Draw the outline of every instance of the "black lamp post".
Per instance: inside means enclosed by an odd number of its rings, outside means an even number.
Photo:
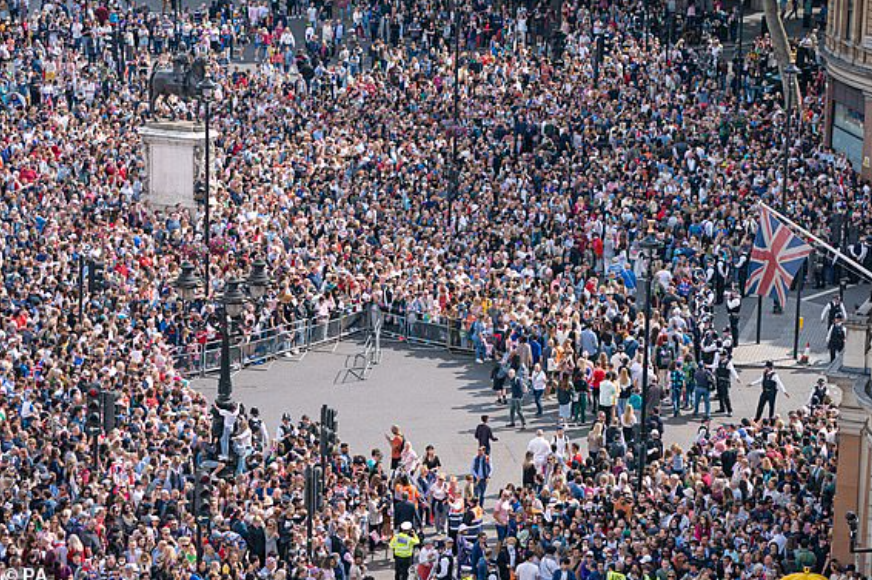
[[[603,30],[599,29],[595,29],[594,32],[595,43],[594,64],[594,71],[593,69],[594,76],[593,83],[595,88],[598,88],[598,83],[604,54],[604,43],[605,39]]]
[[[785,136],[783,152],[782,187],[782,206],[781,211],[786,213],[787,209],[787,192],[790,150],[791,126],[791,122],[794,104],[792,96],[794,92],[794,87],[795,79],[800,70],[795,64],[791,63],[785,67],[783,72],[786,82],[784,86],[785,88],[786,117],[785,126]]]
[[[739,0],[738,6],[739,14],[738,13],[737,36],[736,75],[736,113],[738,113],[743,99],[743,84],[744,64],[743,45],[744,23],[744,4],[745,0]]]
[[[641,250],[647,262],[646,269],[645,292],[645,306],[644,313],[645,317],[644,332],[642,382],[642,400],[639,451],[639,455],[637,459],[638,471],[637,492],[641,493],[647,456],[647,417],[649,382],[649,374],[650,328],[652,293],[653,262],[658,254],[662,244],[655,234],[653,220],[650,220],[648,232],[646,236],[640,243]]]
[[[208,75],[198,86],[201,101],[205,107],[205,157],[204,180],[205,205],[204,226],[204,240],[206,249],[205,258],[205,282],[207,299],[211,294],[210,266],[211,256],[211,232],[210,209],[211,204],[210,187],[210,151],[211,147],[210,138],[210,132],[211,102],[217,86]]]
[[[462,3],[455,0],[454,5],[454,41],[453,52],[454,56],[453,69],[454,84],[453,89],[452,152],[452,160],[451,189],[448,195],[448,222],[447,226],[450,232],[453,218],[453,203],[459,195],[459,177],[460,179],[458,144],[457,142],[459,129],[459,88],[460,54],[461,16],[460,10]]]
[[[221,330],[222,336],[220,373],[218,385],[218,395],[215,403],[219,408],[227,409],[231,407],[232,397],[232,388],[230,354],[230,319],[235,319],[241,315],[245,305],[246,298],[241,289],[242,282],[234,277],[226,281],[226,287],[221,302],[223,307],[221,311]]]
[[[643,0],[642,24],[643,44],[646,53],[650,45],[649,44],[648,33],[650,24],[649,5],[649,0]]]
[[[668,1],[665,7],[665,32],[666,34],[664,48],[664,64],[668,64],[669,56],[669,52],[671,48],[672,22],[672,16]]]
[[[266,263],[262,260],[255,260],[252,265],[252,269],[246,282],[233,278],[227,280],[221,302],[221,362],[216,405],[224,409],[230,409],[232,402],[232,388],[230,354],[230,320],[238,318],[242,313],[246,303],[250,300],[256,302],[262,298],[271,282],[266,270]],[[187,262],[181,265],[181,272],[173,284],[184,300],[188,301],[194,298],[201,282],[194,272],[194,266]]]
[[[189,262],[182,262],[181,271],[174,284],[181,297],[184,302],[190,302],[195,298],[197,289],[200,284],[200,280],[195,273],[195,266]]]

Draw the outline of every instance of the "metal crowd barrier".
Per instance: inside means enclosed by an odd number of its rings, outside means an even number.
[[[341,380],[342,384],[346,382],[351,375],[360,381],[366,380],[373,367],[381,362],[381,337],[383,321],[379,315],[374,315],[371,319],[371,328],[367,335],[362,351],[355,354],[349,354],[346,358],[344,367],[339,373],[335,382],[340,382],[339,377],[343,377]]]
[[[401,315],[385,312],[382,332],[387,336],[412,343],[433,346],[439,346],[452,350],[474,352],[474,346],[468,332],[458,319],[444,319],[437,321],[424,321],[418,314]]]
[[[469,333],[458,319],[426,320],[415,312],[405,315],[383,312],[375,318],[368,310],[361,310],[330,319],[318,318],[298,321],[292,324],[276,327],[237,339],[231,346],[231,368],[238,369],[253,365],[259,365],[277,357],[291,353],[305,353],[325,345],[334,344],[342,339],[371,328],[375,320],[380,321],[381,329],[377,337],[384,336],[416,344],[440,347],[455,351],[474,353],[475,348]],[[220,370],[221,359],[220,339],[202,344],[198,343],[179,348],[173,353],[174,367],[187,376],[200,375]],[[380,353],[380,347],[374,351]]]
[[[298,321],[292,324],[275,327],[250,335],[239,337],[231,344],[230,355],[231,368],[238,369],[252,365],[258,365],[277,357],[291,353],[303,353],[323,345],[336,342],[367,328],[367,319],[364,311],[356,311],[331,319],[311,319]],[[197,343],[177,348],[172,356],[176,368],[186,376],[201,375],[219,370],[221,365],[221,340],[215,340],[203,344]]]

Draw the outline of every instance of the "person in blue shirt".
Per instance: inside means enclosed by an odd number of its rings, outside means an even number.
[[[471,470],[475,483],[475,492],[481,506],[483,507],[486,492],[489,479],[492,473],[492,466],[485,447],[481,446],[472,463]]]
[[[480,558],[476,564],[475,568],[476,580],[488,580],[488,560],[491,556],[491,552],[489,549],[484,556]]]
[[[560,568],[557,570],[555,570],[552,576],[552,580],[576,580],[575,573],[571,569],[571,562],[569,558],[563,558],[560,563]]]

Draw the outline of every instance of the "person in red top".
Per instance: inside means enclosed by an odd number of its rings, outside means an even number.
[[[594,367],[591,380],[591,386],[592,398],[594,406],[594,413],[598,412],[600,384],[606,378],[606,371],[600,363]]]
[[[400,462],[405,441],[398,425],[392,425],[390,434],[384,434],[391,447],[391,469],[393,470],[397,468]]]

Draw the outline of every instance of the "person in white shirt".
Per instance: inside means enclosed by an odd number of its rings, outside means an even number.
[[[439,554],[435,574],[430,576],[438,580],[452,580],[454,573],[453,541],[449,538],[444,541],[437,542],[437,547]]]
[[[831,301],[827,303],[821,314],[821,321],[822,323],[826,322],[828,329],[832,327],[837,316],[841,316],[842,319],[847,318],[847,311],[839,295],[836,295]]]
[[[547,376],[540,363],[536,363],[533,368],[533,372],[531,377],[532,389],[537,410],[536,415],[541,417],[543,413],[543,409],[541,401],[545,391],[547,382]]]
[[[437,549],[434,546],[433,539],[426,539],[418,555],[418,561],[417,574],[419,579],[426,580],[432,578],[433,569],[439,556]]]
[[[534,464],[538,472],[542,472],[549,456],[551,452],[551,447],[549,443],[544,437],[544,433],[541,429],[537,431],[536,437],[531,440],[528,445],[527,451],[533,453],[533,458]]]
[[[239,413],[239,407],[234,403],[230,409],[223,409],[215,405],[214,407],[223,420],[223,429],[220,441],[221,454],[224,458],[229,457],[229,451],[230,439],[234,429]]]
[[[611,422],[612,414],[612,410],[616,403],[618,392],[617,386],[614,382],[615,376],[614,372],[610,371],[606,374],[606,378],[600,383],[599,402],[601,412],[605,413],[607,424]]]
[[[765,406],[769,404],[769,419],[774,419],[776,398],[779,391],[789,398],[791,398],[779,376],[775,371],[772,361],[767,361],[763,375],[759,378],[751,382],[750,386],[761,384],[762,388],[754,420],[756,422],[761,419]]]
[[[241,430],[237,435],[233,437],[234,443],[234,447],[238,457],[237,463],[236,474],[241,475],[245,473],[246,461],[248,457],[252,452],[252,442],[253,435],[247,420],[243,419],[241,423]]]
[[[564,427],[558,426],[556,434],[552,437],[551,444],[555,450],[554,453],[561,461],[563,461],[571,456],[570,440],[569,439],[565,432]]]
[[[515,570],[516,578],[518,580],[537,580],[539,575],[539,560],[534,554],[532,556],[517,566]]]
[[[552,545],[546,548],[546,553],[539,565],[539,574],[538,576],[540,580],[552,580],[555,571],[557,571],[560,567],[559,563],[556,556],[556,547]]]

